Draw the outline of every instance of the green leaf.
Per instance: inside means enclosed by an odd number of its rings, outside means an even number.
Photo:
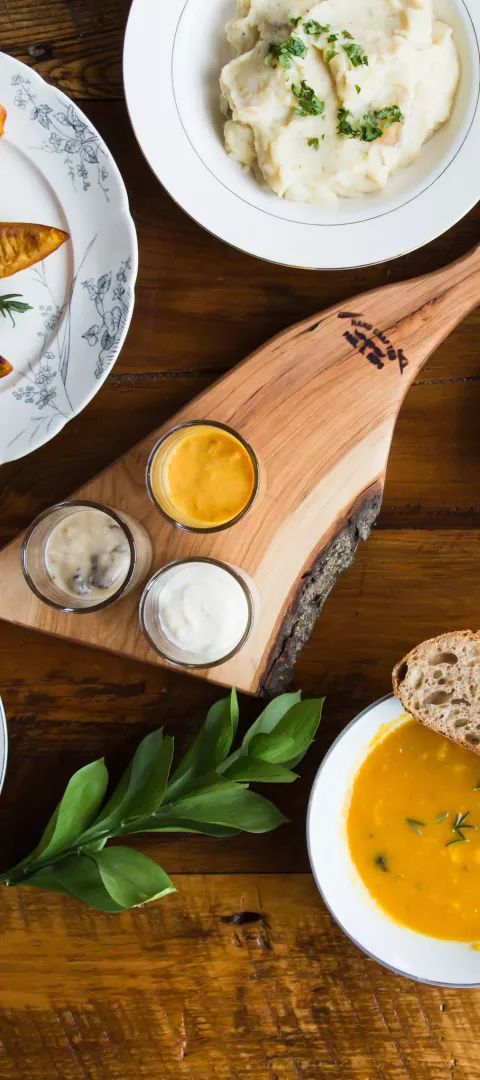
[[[175,887],[166,873],[156,862],[134,849],[114,845],[92,855],[91,857],[97,865],[103,884],[114,902],[124,908],[131,908],[155,900],[175,891]]]
[[[254,736],[249,745],[249,755],[277,764],[282,764],[288,768],[301,759],[307,751],[313,741],[320,722],[324,698],[299,702],[293,705],[281,719],[272,732],[268,733],[261,733]]]
[[[239,828],[231,827],[209,823],[202,823],[191,821],[187,819],[177,819],[173,816],[169,816],[167,824],[163,825],[155,824],[155,819],[152,819],[152,827],[142,827],[142,832],[157,833],[190,833],[204,835],[215,838],[226,838],[237,836],[241,830]],[[174,808],[171,813],[174,815]]]
[[[124,910],[123,905],[117,903],[112,899],[101,878],[99,869],[88,856],[82,856],[72,855],[60,861],[54,866],[41,869],[26,878],[21,884],[27,885],[72,896],[90,906],[104,912],[113,913]]]
[[[222,699],[211,707],[203,724],[192,744],[177,768],[167,789],[167,796],[170,801],[177,798],[189,789],[194,779],[216,769],[229,753],[237,729],[239,712],[236,692],[233,688],[229,697]]]
[[[223,774],[225,779],[252,783],[290,783],[298,778],[298,774],[285,768],[281,765],[257,758],[248,756],[243,756],[230,765]]]
[[[275,828],[287,820],[275,806],[261,796],[235,783],[225,783],[209,791],[179,800],[172,809],[172,816],[178,821],[185,819],[196,822],[228,826],[237,830],[253,833],[263,833]],[[159,814],[159,825],[168,823],[168,813],[166,809]]]
[[[52,857],[69,848],[93,821],[103,801],[108,783],[108,773],[103,759],[99,759],[76,772],[69,781],[64,794],[48,823],[39,843],[32,853],[20,862],[14,869],[33,863],[41,858]]]
[[[258,734],[271,732],[287,712],[296,704],[300,702],[301,698],[301,692],[294,692],[281,695],[270,702],[249,729],[245,735],[242,743],[243,747],[248,747],[253,737]]]
[[[165,793],[173,755],[174,741],[172,737],[164,737],[162,729],[158,729],[145,737],[139,745],[129,766],[112,795],[88,832],[82,839],[83,844],[90,833],[94,834],[98,828],[116,830],[125,818],[152,814],[161,806]]]

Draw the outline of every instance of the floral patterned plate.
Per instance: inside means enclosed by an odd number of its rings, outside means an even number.
[[[132,315],[138,258],[136,234],[123,181],[109,151],[86,117],[62,94],[17,60],[0,52],[0,102],[7,110],[5,133],[0,142],[0,220],[42,223],[68,230],[71,239],[45,261],[0,282],[0,354],[14,369],[0,380],[0,464],[21,457],[49,440],[90,401],[106,378],[120,351]],[[12,303],[7,297],[16,294]]]

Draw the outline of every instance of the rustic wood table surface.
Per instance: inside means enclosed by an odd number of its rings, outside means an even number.
[[[303,1078],[458,1080],[480,1076],[480,994],[422,987],[387,973],[350,944],[326,912],[309,874],[305,845],[305,809],[313,774],[333,737],[359,709],[388,691],[392,663],[419,639],[452,628],[478,625],[480,360],[478,312],[465,321],[429,362],[407,397],[395,434],[382,513],[369,543],[359,549],[354,567],[339,581],[296,668],[296,684],[308,695],[328,695],[321,734],[305,762],[301,780],[277,799],[292,820],[272,837],[246,837],[223,842],[199,838],[144,839],[142,849],[160,860],[177,885],[177,895],[130,913],[105,917],[67,899],[31,890],[3,890],[0,899],[0,1075],[4,1080],[167,1077],[297,1080]],[[80,103],[113,152],[127,184],[140,241],[140,271],[133,324],[115,370],[92,404],[50,444],[1,470],[0,543],[7,542],[42,509],[72,491],[273,333],[354,292],[436,268],[466,251],[478,236],[479,210],[430,247],[389,265],[342,273],[310,273],[267,265],[226,247],[187,218],[161,188],[143,158],[130,128],[122,90],[121,51],[129,0],[0,0],[0,47],[30,65]],[[6,785],[0,802],[2,867],[31,849],[66,780],[75,769],[103,753],[118,772],[141,736],[162,722],[184,745],[219,692],[199,681],[0,624],[0,686],[9,721],[10,755]],[[258,913],[258,921],[235,927],[227,917],[244,909]],[[257,704],[246,700],[243,712],[253,717]]]

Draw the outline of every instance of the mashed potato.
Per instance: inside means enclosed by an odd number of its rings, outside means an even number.
[[[225,142],[227,151],[242,164],[250,168],[282,198],[306,202],[325,201],[339,196],[352,197],[384,189],[390,176],[416,159],[429,136],[450,116],[459,77],[458,55],[450,27],[434,18],[433,0],[322,0],[312,7],[303,0],[237,0],[237,15],[225,28],[235,58],[222,69],[220,82],[225,112]]]

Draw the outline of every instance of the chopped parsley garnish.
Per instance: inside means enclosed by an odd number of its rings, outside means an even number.
[[[337,41],[338,39],[338,34],[332,33],[327,37],[327,42],[330,44]]]
[[[309,147],[315,149],[313,150],[318,150],[319,148],[319,138],[317,137],[313,137],[306,140]]]
[[[342,30],[342,34],[344,38],[351,40],[353,40],[353,35],[347,30]]]
[[[328,33],[330,30],[330,26],[321,24],[315,20],[308,20],[303,23],[303,28],[305,32],[309,35],[318,35],[324,33]]]
[[[366,113],[361,117],[355,118],[349,109],[342,106],[338,109],[337,134],[345,137],[361,139],[362,141],[371,142],[382,137],[386,129],[394,123],[404,123],[404,118],[403,114],[397,105],[391,105],[379,110],[373,110]]]
[[[336,50],[334,45],[332,45],[328,51],[327,50],[325,58],[327,63],[329,63],[338,55],[338,51]]]
[[[296,16],[291,16],[289,20],[289,23],[296,29],[302,20],[302,16],[294,17]]]
[[[360,85],[356,84],[355,85],[355,89],[357,94],[359,94],[361,93],[361,89]]]
[[[265,64],[273,68],[277,68],[278,62],[287,71],[290,67],[295,57],[305,58],[307,52],[307,48],[304,42],[298,37],[292,35],[286,41],[279,43],[272,43],[269,45],[268,52],[265,58]]]
[[[368,66],[368,57],[361,46],[355,42],[347,44],[343,44],[342,47],[353,67]]]
[[[291,90],[298,103],[294,111],[296,115],[304,116],[311,115],[317,116],[322,114],[325,109],[325,103],[316,96],[313,89],[309,87],[304,79],[299,85],[291,84]]]

